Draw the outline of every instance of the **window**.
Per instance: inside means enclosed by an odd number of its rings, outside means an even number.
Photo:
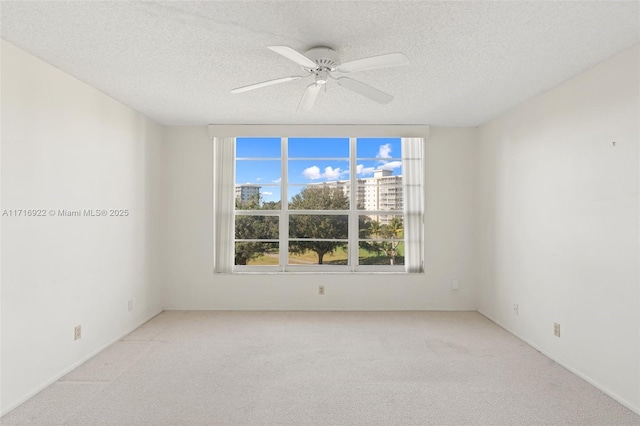
[[[239,137],[235,138],[216,138],[216,193],[216,272],[291,272],[300,271],[349,272],[373,271],[388,272],[418,272],[422,270],[422,144],[423,138],[289,137]],[[421,147],[416,151],[412,145]]]

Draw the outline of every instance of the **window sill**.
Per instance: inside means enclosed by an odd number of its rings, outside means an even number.
[[[323,275],[327,274],[332,275],[347,275],[351,276],[356,275],[404,275],[408,276],[415,275],[424,275],[425,271],[417,272],[393,271],[358,271],[354,272],[336,271],[289,271],[285,272],[281,271],[235,271],[233,272],[214,272],[214,275],[279,275],[283,276],[290,275]]]

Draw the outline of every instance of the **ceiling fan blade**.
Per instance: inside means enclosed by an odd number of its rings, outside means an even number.
[[[318,67],[316,63],[302,54],[288,46],[268,46],[269,49],[275,52],[304,67],[314,69]]]
[[[383,104],[387,104],[393,100],[393,96],[381,91],[380,90],[361,82],[347,77],[337,77],[337,83],[341,86],[353,91],[361,95],[378,103]]]
[[[304,78],[300,76],[291,76],[289,77],[285,77],[253,84],[237,88],[231,90],[231,93],[240,93],[272,85],[299,79]]]
[[[346,73],[383,68],[409,65],[409,60],[404,54],[397,52],[398,53],[393,53],[370,57],[346,62],[338,66],[338,71]]]
[[[298,106],[298,112],[306,112],[312,109],[313,106],[320,91],[321,86],[315,83],[313,83],[308,86],[304,93]]]

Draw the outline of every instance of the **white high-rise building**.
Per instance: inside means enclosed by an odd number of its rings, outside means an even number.
[[[357,179],[357,187],[356,202],[359,209],[372,211],[379,210],[397,210],[402,213],[403,207],[402,175],[393,175],[391,170],[378,169],[374,171],[374,176],[370,178]],[[343,181],[332,181],[321,183],[321,185],[327,185],[341,189],[344,194],[348,197],[350,196],[350,190],[349,181],[345,180]],[[391,219],[392,215],[371,215],[371,218],[385,224]]]
[[[397,210],[402,212],[403,208],[403,200],[402,175],[392,175],[392,170],[376,170],[373,177],[359,180],[359,188],[364,188],[363,201],[364,210]],[[384,224],[388,223],[392,216],[390,215],[375,215],[370,217]]]
[[[239,185],[235,185],[235,199],[239,200],[242,202],[247,202],[253,199],[259,199],[261,186],[253,184],[243,184]]]

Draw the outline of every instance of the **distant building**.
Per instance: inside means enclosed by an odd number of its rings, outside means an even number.
[[[244,184],[240,185],[235,185],[235,199],[243,202],[247,202],[253,199],[259,199],[260,195],[261,186],[253,184]]]
[[[402,213],[403,207],[403,200],[402,175],[393,175],[391,170],[378,169],[374,171],[374,176],[370,178],[357,179],[357,186],[356,203],[358,209],[373,211],[378,210],[397,210]],[[348,179],[343,181],[332,181],[320,183],[320,185],[326,185],[341,189],[345,196],[350,197],[350,188]],[[384,224],[388,223],[392,216],[390,215],[370,215],[371,218]]]
[[[363,204],[365,210],[397,210],[402,212],[403,208],[403,198],[402,175],[392,175],[392,170],[374,170],[374,177],[359,180],[359,186],[364,188]],[[385,224],[389,222],[392,217],[391,215],[372,215],[371,218]],[[363,185],[360,185],[360,181],[363,181]]]

